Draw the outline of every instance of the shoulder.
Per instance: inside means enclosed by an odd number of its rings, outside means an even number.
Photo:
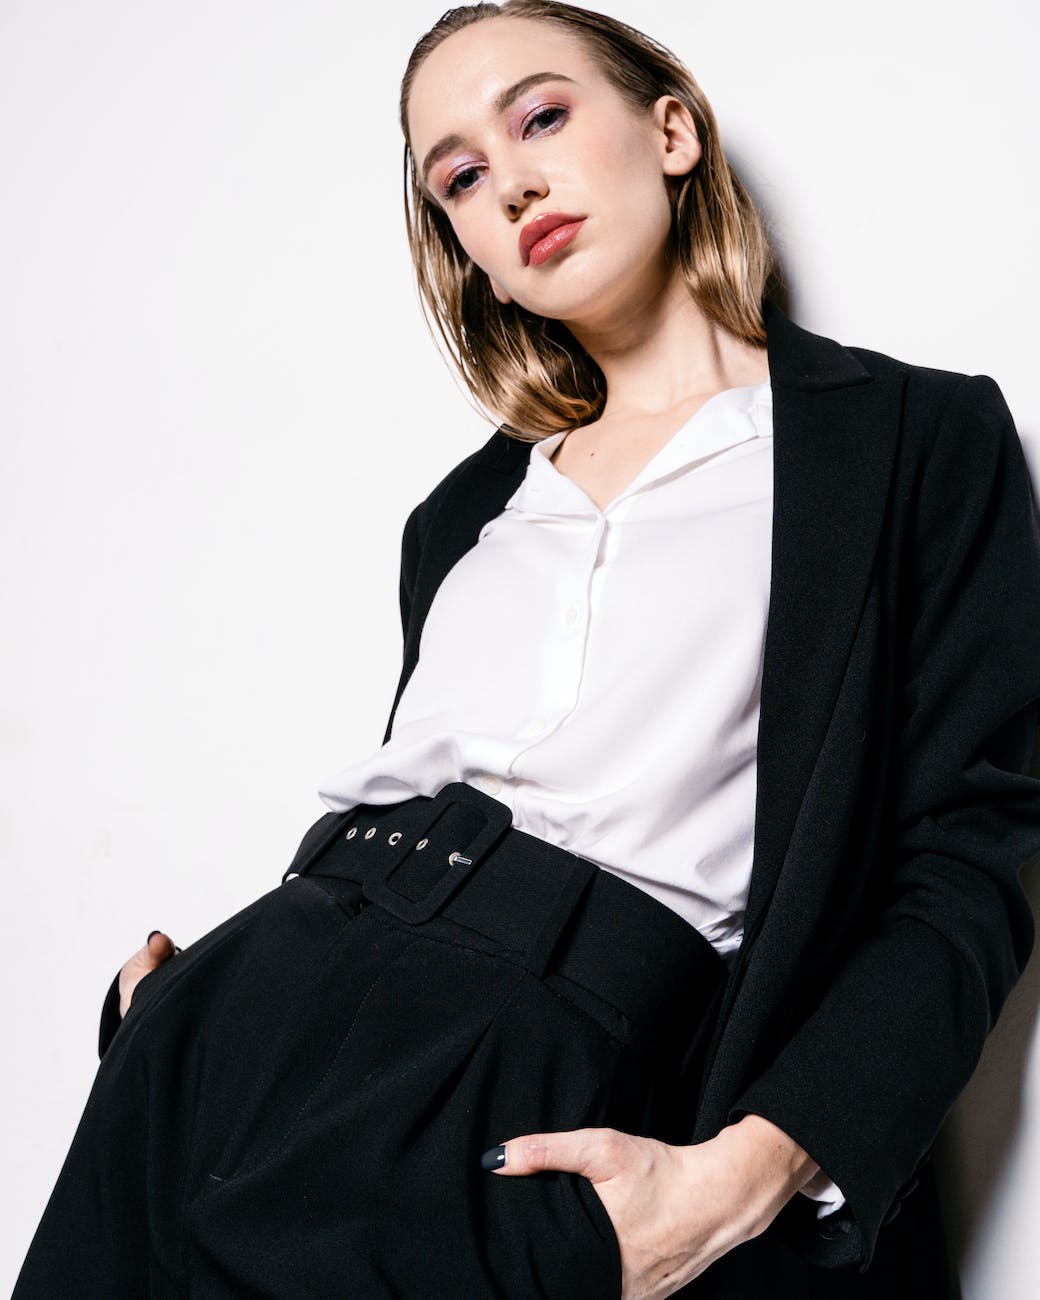
[[[988,375],[970,373],[920,364],[873,349],[848,344],[845,349],[858,360],[872,377],[882,379],[905,377],[907,414],[923,417],[941,418],[950,402],[977,394],[985,394],[991,397],[1001,391],[995,381]]]
[[[438,512],[448,502],[467,495],[475,490],[480,481],[486,482],[488,474],[494,479],[522,472],[528,462],[533,443],[507,435],[499,426],[480,448],[469,454],[445,473],[411,511],[405,529],[414,532],[421,538]]]
[[[815,403],[815,391],[828,390],[827,403],[835,421],[847,414],[857,428],[857,439],[874,440],[882,456],[891,456],[893,500],[937,516],[971,500],[973,508],[1000,493],[1023,500],[1030,477],[1023,448],[1002,389],[990,375],[928,365],[877,349],[809,332],[773,308],[768,325],[775,334],[769,360],[790,392],[779,416],[797,424],[804,404]]]
[[[970,520],[1005,511],[1025,516],[1037,501],[1027,458],[1016,424],[999,383],[989,374],[964,372],[916,364],[868,348],[847,348],[876,379],[902,374],[904,381],[897,459],[902,492],[914,503],[918,519],[932,522],[936,536],[948,527],[967,527]]]
[[[1023,455],[1015,422],[998,382],[989,375],[928,366],[861,346],[845,346],[874,379],[902,379],[904,383],[900,416],[902,457],[921,458],[925,463],[937,455],[940,461],[959,462],[964,466],[1009,455],[1015,461]]]

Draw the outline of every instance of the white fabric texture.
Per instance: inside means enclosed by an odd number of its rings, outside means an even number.
[[[515,827],[579,854],[644,890],[685,918],[725,957],[740,945],[753,858],[761,672],[769,601],[773,491],[771,386],[765,382],[717,392],[694,413],[604,510],[550,461],[567,430],[533,443],[525,479],[441,583],[423,626],[417,665],[402,693],[388,743],[320,783],[319,796],[332,811],[434,794],[448,782],[463,780],[508,805]],[[818,1216],[840,1209],[845,1197],[822,1172],[801,1190],[819,1203]]]

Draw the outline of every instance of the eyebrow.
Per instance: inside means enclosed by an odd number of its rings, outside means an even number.
[[[496,116],[500,116],[522,95],[535,86],[549,80],[558,80],[574,84],[574,79],[562,74],[551,72],[541,72],[528,75],[500,92],[492,103]],[[425,185],[430,168],[447,154],[466,143],[464,137],[456,132],[445,136],[430,149],[425,158],[422,167],[422,179]]]

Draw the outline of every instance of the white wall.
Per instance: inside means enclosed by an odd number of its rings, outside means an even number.
[[[159,926],[185,945],[276,884],[303,831],[325,810],[314,793],[319,776],[380,744],[399,669],[397,586],[399,532],[409,508],[489,433],[437,355],[414,298],[401,210],[396,91],[410,46],[443,9],[410,1],[382,8],[361,39],[343,0],[132,0],[0,0],[0,568],[7,633],[0,644],[0,838],[7,1065],[3,1073],[0,1286],[11,1285],[62,1161],[95,1073],[98,1005],[115,969]],[[993,375],[1002,386],[1040,479],[1040,404],[1035,385],[1037,241],[1035,14],[1023,1],[879,3],[648,0],[602,8],[643,27],[683,55],[715,104],[729,152],[776,225],[800,323],[836,338],[926,364]],[[1040,1270],[1040,1063],[1035,1025],[1040,979],[1035,961],[1016,990],[978,1074],[948,1123],[940,1154],[953,1179],[949,1208],[968,1300],[1031,1300]]]

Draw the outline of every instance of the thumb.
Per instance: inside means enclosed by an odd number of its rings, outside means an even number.
[[[124,1016],[129,1008],[135,988],[149,973],[159,967],[179,950],[169,936],[158,930],[153,930],[148,936],[145,944],[124,964],[119,973],[118,980],[120,1017]]]
[[[595,1182],[615,1176],[621,1166],[626,1135],[612,1129],[600,1128],[587,1128],[568,1131],[523,1135],[491,1148],[481,1156],[481,1168],[495,1173],[522,1176],[546,1170],[567,1171],[582,1175]]]
[[[145,965],[152,968],[162,963],[175,953],[176,947],[170,937],[161,931],[152,931],[148,938],[144,947],[141,952]]]

